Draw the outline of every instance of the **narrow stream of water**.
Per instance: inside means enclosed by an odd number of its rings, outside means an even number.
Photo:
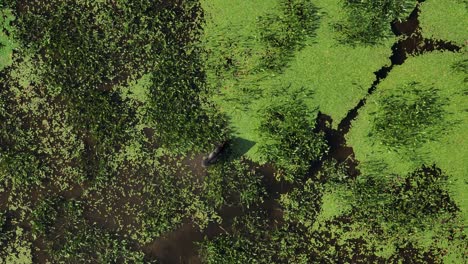
[[[327,156],[312,166],[309,174],[313,175],[321,170],[324,162],[332,159],[347,165],[348,173],[351,177],[356,177],[360,174],[356,168],[359,162],[354,159],[354,152],[352,147],[347,146],[345,136],[349,132],[352,122],[358,115],[359,111],[365,104],[368,97],[374,93],[381,81],[386,78],[395,65],[402,65],[410,55],[417,55],[436,50],[459,51],[461,48],[452,43],[439,40],[427,39],[422,36],[418,19],[419,11],[419,3],[412,12],[406,21],[392,23],[392,31],[399,39],[392,47],[391,64],[384,66],[375,72],[376,78],[369,89],[367,95],[359,101],[357,105],[349,111],[345,118],[339,122],[337,129],[332,129],[330,125],[333,121],[331,117],[319,112],[316,122],[318,131],[323,131],[330,146],[330,150]],[[224,207],[220,212],[224,222],[220,225],[211,223],[202,233],[198,228],[187,222],[178,229],[169,233],[143,248],[148,258],[155,258],[165,263],[200,263],[196,243],[201,241],[205,238],[212,238],[227,231],[234,217],[244,215],[246,211],[239,208]],[[258,207],[268,212],[272,222],[280,222],[282,217],[281,209],[276,200],[281,194],[287,192],[295,186],[275,180],[273,167],[269,165],[261,166],[252,163],[250,167],[254,168],[264,176],[264,182],[269,198]],[[256,207],[249,210],[260,209]]]
[[[426,52],[430,52],[436,50],[444,50],[454,52],[458,51],[462,48],[452,43],[441,40],[427,39],[422,36],[419,20],[419,14],[420,10],[419,6],[422,1],[420,1],[410,15],[407,20],[400,22],[396,21],[391,24],[394,35],[400,38],[392,47],[392,54],[389,59],[392,63],[388,66],[384,66],[373,74],[376,74],[376,79],[368,90],[367,94],[354,108],[350,110],[345,118],[338,124],[339,133],[348,134],[352,122],[357,116],[359,111],[365,104],[368,97],[373,94],[373,93],[382,80],[386,78],[395,65],[401,65],[405,62],[409,55],[420,55]]]

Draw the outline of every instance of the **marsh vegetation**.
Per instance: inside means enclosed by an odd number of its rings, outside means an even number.
[[[466,20],[465,6],[460,0],[428,1],[390,0],[368,1],[334,0],[276,0],[272,1],[222,0],[151,1],[145,0],[87,0],[41,1],[3,0],[0,4],[0,263],[462,263],[468,260],[466,226],[468,220],[466,131],[468,126],[466,34],[454,21]],[[446,10],[455,11],[446,24],[439,18],[450,16]]]

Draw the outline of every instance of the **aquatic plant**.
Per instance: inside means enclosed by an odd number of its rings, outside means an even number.
[[[258,129],[261,136],[264,140],[259,151],[266,161],[273,163],[279,170],[278,176],[289,181],[301,178],[306,174],[310,166],[313,162],[318,160],[325,154],[328,149],[323,133],[314,132],[314,122],[307,107],[302,99],[298,97],[292,96],[290,98],[274,100],[261,111],[260,115],[262,119]]]

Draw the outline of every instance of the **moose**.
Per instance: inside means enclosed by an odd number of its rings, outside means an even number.
[[[202,164],[203,167],[207,167],[217,162],[220,157],[223,151],[224,150],[225,150],[228,144],[228,141],[223,141],[222,143],[218,144],[212,152],[207,157],[203,159]]]

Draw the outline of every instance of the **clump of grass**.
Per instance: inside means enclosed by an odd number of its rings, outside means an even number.
[[[366,175],[361,177],[351,186],[354,194],[352,201],[355,212],[356,219],[359,219],[376,228],[382,228],[391,233],[405,230],[409,231],[418,228],[424,229],[429,227],[435,220],[445,218],[449,219],[455,216],[455,213],[459,210],[455,203],[451,198],[447,189],[448,176],[434,165],[428,166],[423,166],[410,173],[405,177],[400,177],[393,175],[389,177],[382,177],[382,175]]]
[[[404,18],[411,10],[415,6],[415,1],[405,0],[347,0],[343,0],[343,6],[346,11],[347,15],[345,19],[335,24],[335,28],[342,33],[341,42],[345,44],[356,45],[373,45],[381,43],[384,39],[388,38],[392,35],[390,23],[395,20]]]
[[[320,208],[322,200],[322,190],[323,188],[312,179],[308,179],[301,187],[296,188],[289,192],[281,195],[280,199],[280,203],[283,209],[283,217],[285,221],[292,223],[297,222],[309,229],[314,223],[318,214],[320,213]]]
[[[303,99],[293,94],[284,98],[279,97],[260,111],[261,121],[258,130],[261,137],[264,141],[258,150],[267,162],[272,162],[279,170],[278,176],[283,177],[285,180],[292,181],[305,175],[311,163],[320,159],[328,149],[323,133],[314,132],[315,126],[312,115],[313,112],[309,110]]]
[[[444,99],[439,97],[437,88],[432,87],[426,88],[415,82],[411,82],[398,88],[396,93],[379,98],[378,104],[380,109],[375,115],[374,122],[373,131],[381,140],[386,146],[393,149],[402,147],[413,148],[417,148],[429,140],[436,140],[437,136],[448,125],[444,122],[444,118],[447,114],[444,108],[445,104]]]
[[[241,206],[248,208],[253,205],[262,202],[266,192],[264,186],[262,186],[262,176],[257,173],[248,167],[244,160],[233,160],[232,162],[228,161],[224,161],[209,168],[209,176],[204,180],[203,189],[204,197],[208,203],[218,210],[222,205]]]
[[[287,64],[289,58],[293,55],[295,51],[303,47],[305,39],[315,37],[315,32],[319,25],[320,19],[318,12],[318,8],[309,0],[282,0],[280,4],[281,10],[279,13],[271,13],[259,18],[259,27],[261,38],[266,47],[265,53],[262,59],[261,67],[276,71],[281,72]]]

